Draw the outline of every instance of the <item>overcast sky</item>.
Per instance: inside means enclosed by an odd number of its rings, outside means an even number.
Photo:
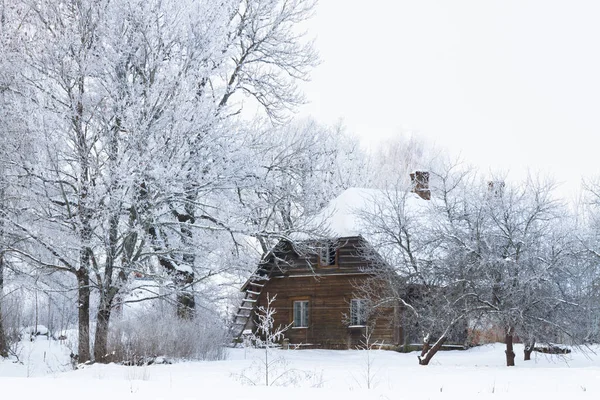
[[[328,124],[342,119],[349,130],[364,139],[365,143],[407,132],[415,132],[484,169],[511,171],[508,177],[521,178],[527,169],[550,172],[570,190],[579,184],[581,175],[600,172],[600,1],[565,0],[561,1],[543,0],[321,0],[310,27],[323,62],[314,72],[312,81],[304,89],[310,103],[301,110]]]

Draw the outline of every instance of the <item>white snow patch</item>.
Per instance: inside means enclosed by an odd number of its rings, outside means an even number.
[[[95,364],[76,371],[69,370],[69,349],[57,341],[42,339],[24,342],[19,363],[12,359],[0,360],[0,380],[3,394],[11,398],[79,399],[83,396],[86,400],[179,398],[194,399],[218,398],[229,399],[256,399],[273,398],[325,400],[342,398],[350,400],[411,398],[452,399],[501,399],[542,398],[550,400],[586,398],[597,398],[600,393],[600,346],[593,346],[594,353],[574,349],[572,354],[557,357],[533,352],[531,361],[522,361],[522,345],[514,346],[518,356],[516,367],[505,367],[504,345],[498,344],[483,346],[464,351],[440,351],[427,367],[417,365],[416,353],[401,353],[373,350],[370,354],[374,388],[367,391],[364,380],[366,365],[366,352],[357,350],[338,351],[320,350],[272,350],[286,359],[291,369],[310,372],[320,379],[300,380],[291,387],[248,386],[233,377],[253,367],[255,360],[265,355],[261,349],[231,349],[229,360],[209,362],[182,362],[169,365],[155,365],[140,367]]]

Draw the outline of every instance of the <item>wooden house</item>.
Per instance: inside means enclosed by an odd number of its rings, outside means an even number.
[[[234,320],[242,330],[253,329],[253,321],[257,307],[266,306],[268,297],[275,298],[271,305],[275,310],[274,326],[290,326],[284,334],[291,346],[307,346],[321,348],[340,349],[357,348],[369,333],[371,343],[376,342],[390,348],[401,345],[404,339],[401,324],[401,309],[399,304],[388,304],[371,308],[371,301],[359,289],[368,284],[372,287],[378,276],[378,268],[385,268],[368,242],[359,232],[359,227],[351,216],[357,208],[361,208],[372,193],[364,189],[348,189],[339,196],[325,212],[330,223],[329,239],[307,239],[295,241],[282,241],[266,255],[254,274],[242,287],[245,296]],[[417,193],[412,193],[422,201],[426,198]]]
[[[266,306],[267,296],[276,298],[271,304],[276,310],[274,325],[289,326],[284,335],[292,346],[306,346],[337,349],[354,348],[359,345],[367,333],[371,334],[370,341],[392,346],[398,345],[401,341],[402,335],[398,317],[398,310],[395,306],[387,307],[385,314],[378,310],[377,316],[371,314],[369,300],[361,296],[358,288],[373,278],[373,270],[367,257],[361,256],[364,246],[369,246],[361,236],[351,236],[332,239],[324,242],[305,242],[298,244],[306,249],[300,251],[294,250],[294,243],[282,241],[259,268],[252,279],[248,280],[242,289],[246,296],[236,318],[242,323],[249,322],[248,329],[251,325],[252,314],[257,306]],[[306,250],[312,248],[316,251]]]

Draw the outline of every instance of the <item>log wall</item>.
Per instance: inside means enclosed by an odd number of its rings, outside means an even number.
[[[287,254],[289,267],[273,275],[266,284],[259,297],[257,305],[266,305],[267,296],[277,296],[272,305],[276,310],[274,325],[290,326],[285,335],[292,344],[301,344],[324,348],[356,348],[364,338],[367,327],[350,327],[350,301],[354,298],[361,298],[357,293],[356,287],[371,278],[369,261],[361,256],[362,237],[340,239],[337,254],[335,266],[321,267],[318,261],[318,254],[308,254],[303,257]],[[378,310],[378,316],[370,319],[367,324],[371,330],[371,343],[376,342],[391,346],[398,345],[402,340],[397,306]],[[308,328],[291,328],[293,320],[293,303],[297,300],[309,300],[308,319]]]

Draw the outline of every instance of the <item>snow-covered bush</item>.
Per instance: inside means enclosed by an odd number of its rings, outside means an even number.
[[[205,360],[221,360],[226,358],[226,351],[223,345],[226,341],[226,331],[223,323],[215,314],[198,309],[195,318],[191,320],[181,320],[170,310],[148,307],[128,314],[133,314],[115,320],[110,329],[108,347],[110,360],[131,365],[137,365],[150,363],[168,359]]]
[[[5,296],[2,299],[2,313],[0,317],[2,318],[2,328],[3,340],[5,341],[6,355],[19,357],[18,356],[20,352],[21,324],[23,320],[23,310],[18,300],[15,296]]]
[[[18,277],[18,279],[13,275],[8,275],[12,283],[4,287],[7,294],[2,297],[2,320],[5,330],[9,335],[11,330],[18,336],[22,335],[24,330],[30,330],[26,334],[43,335],[57,339],[62,332],[73,328],[77,320],[77,310],[74,306],[76,299],[72,291],[59,289],[64,289],[73,283],[68,275],[62,274],[56,274],[56,276],[44,277],[37,279]]]

